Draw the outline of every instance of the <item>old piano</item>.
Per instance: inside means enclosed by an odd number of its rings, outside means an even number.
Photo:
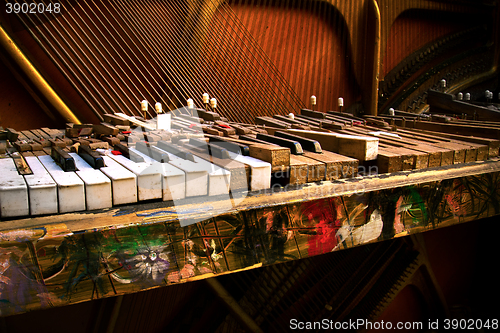
[[[495,218],[500,212],[500,164],[499,1],[439,0],[324,0],[296,0],[60,1],[6,2],[0,16],[0,312],[3,328],[14,329],[29,315],[47,319],[52,312],[63,325],[72,325],[72,308],[89,321],[85,330],[178,330],[189,325],[192,331],[287,331],[297,325],[365,319],[357,331],[400,315],[419,320],[427,330],[431,319],[468,318],[476,314],[455,306],[442,282],[447,279],[426,244],[452,244],[455,227],[470,233],[471,263],[492,248],[476,243],[480,227],[484,242],[494,241]],[[483,325],[493,325],[494,318],[475,318]],[[411,302],[418,311],[405,308]],[[436,231],[441,239],[432,243]],[[478,274],[489,272],[483,265]]]

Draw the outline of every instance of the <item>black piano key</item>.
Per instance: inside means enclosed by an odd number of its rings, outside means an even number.
[[[105,166],[104,161],[104,160],[100,154],[95,151],[93,151],[90,147],[82,145],[78,148],[78,154],[91,166],[95,169],[100,169],[100,168]]]
[[[163,163],[167,163],[169,160],[168,154],[162,151],[156,147],[145,142],[140,141],[136,143],[136,147],[135,148],[142,153],[159,162]]]
[[[302,147],[300,143],[296,141],[283,138],[275,136],[263,134],[259,133],[258,135],[257,133],[257,139],[265,141],[276,144],[280,146],[290,148],[290,152],[295,155],[302,155],[303,151]]]
[[[192,154],[188,152],[184,151],[177,146],[174,146],[172,143],[164,141],[158,141],[156,145],[159,148],[172,154],[185,160],[189,160],[190,161],[195,162],[195,160]]]
[[[219,146],[224,148],[231,152],[243,155],[244,156],[249,156],[250,154],[248,145],[243,144],[227,140],[221,137],[214,136],[208,135],[210,143],[215,143]]]
[[[214,143],[209,143],[208,146],[210,150],[210,154],[215,157],[217,157],[223,159],[227,159],[231,158],[229,154],[230,150],[227,149],[223,144],[224,143],[218,143],[212,142]],[[240,152],[236,152],[237,155]]]
[[[242,140],[249,141],[257,143],[266,144],[273,144],[268,141],[261,140],[248,135],[241,135],[238,137]],[[274,145],[278,145],[276,144],[274,144]]]
[[[213,121],[220,120],[220,116],[218,113],[204,110],[202,109],[198,109],[198,107],[195,111],[194,115],[203,119],[206,121]]]
[[[319,111],[315,111],[308,109],[301,109],[300,115],[306,116],[317,119],[326,119],[326,113],[324,113]]]
[[[68,152],[65,151],[59,147],[53,146],[51,150],[51,156],[54,161],[66,172],[75,171],[77,171],[76,165],[74,159],[70,156]]]
[[[322,153],[322,149],[320,144],[318,141],[301,137],[297,135],[292,134],[279,131],[276,131],[274,135],[280,137],[287,139],[292,140],[299,142],[304,150],[310,151],[316,153]]]
[[[349,113],[345,112],[344,113],[336,111],[328,111],[327,114],[329,114],[345,118],[351,119],[351,120],[363,122],[364,120],[363,118],[357,117]]]
[[[230,159],[229,151],[223,147],[218,146],[215,144],[211,143],[207,143],[203,140],[198,138],[191,138],[189,142],[192,145],[197,147],[212,156],[223,159]]]
[[[190,143],[186,143],[181,146],[184,147],[189,150],[194,152],[195,154],[198,152],[203,154],[210,155],[210,151],[209,151],[208,147],[204,147],[204,148],[200,146],[191,144]]]
[[[204,151],[208,154],[209,154],[208,143],[204,140],[200,138],[190,138],[189,140],[189,144],[198,148]]]
[[[131,160],[134,162],[144,162],[144,158],[138,154],[133,151],[130,151],[128,147],[122,144],[116,144],[113,146],[115,150],[121,153],[122,155]]]

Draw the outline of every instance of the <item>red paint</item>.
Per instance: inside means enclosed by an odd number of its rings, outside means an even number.
[[[395,215],[394,223],[394,227],[396,234],[400,233],[400,232],[404,231],[405,227],[401,221],[401,215],[399,211],[402,203],[403,201],[403,196],[400,196],[396,204]]]
[[[316,235],[309,236],[308,243],[309,246],[308,251],[309,256],[312,256],[330,252],[337,244],[336,233],[340,226],[339,215],[339,210],[340,206],[333,200],[326,199],[305,203],[302,215],[302,223],[303,223],[310,227],[315,227]]]

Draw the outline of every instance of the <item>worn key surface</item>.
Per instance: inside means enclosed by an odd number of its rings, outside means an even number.
[[[112,195],[113,205],[117,205],[130,203],[134,203],[138,201],[137,194],[137,182],[135,174],[128,170],[110,157],[108,156],[103,156],[104,162],[106,166],[100,169],[111,181],[112,187]]]
[[[152,168],[149,168],[151,164],[144,162],[135,162],[122,155],[107,155],[131,172],[134,173],[137,181],[137,196],[139,201],[143,201],[153,199],[162,199],[161,175],[159,171]]]
[[[84,183],[74,171],[66,171],[61,168],[61,166],[56,163],[51,156],[46,155],[42,156],[38,156],[38,158],[50,174],[58,186],[58,190],[59,212],[61,213],[79,211],[85,210],[86,206],[85,201],[85,192]],[[68,157],[74,162],[73,158],[67,153]],[[76,165],[74,165],[74,169],[76,170]]]
[[[10,157],[0,158],[0,216],[5,217],[20,216],[29,215],[28,188],[23,176],[19,174],[14,162]]]
[[[81,178],[85,185],[85,194],[87,209],[90,210],[108,208],[112,206],[112,195],[111,180],[101,171],[86,163],[86,162],[82,157],[75,153],[69,153],[74,158],[78,171],[75,173]]]
[[[57,214],[58,210],[57,185],[48,172],[36,156],[32,156],[26,156],[25,159],[27,163],[30,167],[33,173],[30,175],[25,175],[24,177],[28,186],[29,192],[29,199],[30,215]]]
[[[182,199],[186,197],[186,179],[185,172],[174,166],[168,163],[161,163],[142,153],[131,148],[132,151],[134,151],[145,159],[143,160],[150,165],[150,168],[153,168],[160,172],[162,176],[161,186],[162,190],[162,196],[164,201],[171,200],[175,200]]]

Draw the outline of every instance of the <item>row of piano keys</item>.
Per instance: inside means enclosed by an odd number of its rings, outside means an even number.
[[[92,145],[105,148],[93,150],[83,145],[79,147],[78,152],[71,152],[69,146],[63,148],[64,142],[68,142],[63,133],[56,130],[42,129],[21,132],[20,140],[14,140],[14,147],[8,149],[9,154],[4,154],[0,160],[0,205],[2,218],[18,216],[51,214],[107,208],[119,205],[151,200],[178,200],[188,197],[208,196],[213,197],[226,195],[231,191],[256,191],[269,188],[271,179],[271,164],[248,156],[244,156],[214,145],[208,146],[202,139],[202,135],[179,134],[178,137],[189,140],[183,148],[170,141],[154,140],[169,137],[173,134],[162,131],[152,131],[143,134],[143,141],[131,136],[126,137],[127,141],[115,144],[115,150],[106,149],[107,142],[93,142]],[[89,138],[76,138],[68,143],[85,142]],[[21,168],[15,163],[25,164],[26,174],[20,174]],[[27,147],[31,147],[31,151],[17,152]],[[56,140],[60,146],[55,145]],[[192,153],[188,152],[189,146]]]
[[[369,125],[379,125],[386,131],[388,125],[379,120],[355,118],[346,114],[324,113],[306,110],[293,119],[280,117],[255,119],[261,126],[232,123],[218,120],[216,114],[199,111],[196,118],[192,111],[182,111],[172,119],[173,131],[148,130],[128,131],[129,125],[109,116],[108,121],[116,123],[76,127],[76,135],[70,130],[62,131],[43,129],[21,132],[14,142],[14,146],[0,161],[0,217],[34,216],[108,208],[114,206],[152,200],[181,200],[185,198],[208,196],[207,200],[227,199],[230,192],[255,191],[268,189],[273,185],[298,185],[320,181],[329,181],[357,176],[359,165],[376,165],[379,173],[416,169],[482,160],[498,155],[498,140],[420,131],[404,128],[391,133]],[[17,163],[20,153],[32,174],[21,175]],[[80,144],[79,153],[71,152],[71,147]],[[84,138],[78,134],[91,135]]]

